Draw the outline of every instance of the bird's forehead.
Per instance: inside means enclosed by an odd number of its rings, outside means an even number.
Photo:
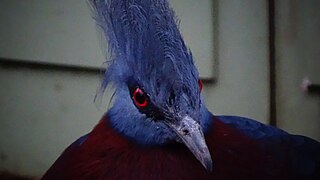
[[[187,68],[180,68],[184,65],[170,64],[169,63],[165,65],[163,64],[158,64],[158,66],[146,66],[145,69],[141,68],[137,71],[133,72],[134,79],[137,81],[140,86],[144,87],[144,89],[150,93],[157,95],[158,94],[163,94],[187,92],[192,89],[193,86],[197,86],[197,78],[198,80],[197,73],[195,68],[192,64]]]
[[[173,71],[169,73],[165,70],[161,71],[155,71],[147,76],[140,77],[139,84],[145,91],[149,96],[151,101],[157,106],[161,108],[168,108],[179,107],[183,109],[188,110],[187,108],[197,108],[200,101],[200,95],[198,83],[197,76],[193,76],[191,72],[189,71],[184,72],[180,70],[178,71]],[[177,108],[175,111],[179,111]]]

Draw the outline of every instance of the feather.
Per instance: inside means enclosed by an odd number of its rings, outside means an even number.
[[[207,172],[184,146],[175,144],[168,144],[164,146],[150,147],[149,148],[138,146],[129,139],[124,138],[113,129],[109,122],[108,116],[105,116],[95,128],[87,135],[79,139],[69,147],[48,171],[42,180],[59,179],[127,179],[221,179],[225,180],[232,179],[317,179],[320,177],[319,168],[319,153],[320,147],[309,139],[304,137],[299,137],[301,141],[295,141],[295,135],[281,141],[276,141],[270,140],[270,136],[264,140],[252,138],[241,130],[223,122],[229,120],[235,120],[235,116],[230,117],[226,116],[219,117],[219,116],[212,117],[213,123],[210,130],[206,135],[206,139],[211,153],[215,158],[215,164],[213,173]],[[314,156],[313,163],[308,162],[308,157]],[[297,147],[294,151],[290,151],[294,146]],[[245,120],[249,121],[256,122],[248,119]],[[266,148],[266,146],[273,148]]]
[[[181,90],[188,95],[188,101],[194,106],[199,103],[198,73],[194,65],[191,53],[185,44],[179,31],[176,18],[173,11],[165,0],[127,0],[123,1],[113,0],[90,0],[92,6],[96,12],[94,17],[98,26],[102,28],[107,39],[108,39],[110,60],[101,85],[102,91],[110,84],[115,84],[116,87],[121,87],[121,83],[126,83],[129,79],[134,79],[152,95],[154,100],[159,103],[168,98],[163,98],[163,96],[170,96],[167,90],[170,89],[176,94],[181,94]],[[151,78],[147,81],[145,77]]]

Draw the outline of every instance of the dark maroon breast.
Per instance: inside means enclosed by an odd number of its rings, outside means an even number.
[[[134,144],[120,135],[111,128],[105,117],[92,131],[81,145],[71,145],[61,156],[48,171],[42,179],[224,179],[285,179],[290,178],[285,165],[275,163],[271,155],[263,151],[258,141],[250,138],[233,128],[216,119],[213,122],[213,128],[206,136],[206,141],[210,150],[214,163],[213,172],[208,172],[185,146],[181,144],[172,144],[167,146],[155,147],[142,147]]]

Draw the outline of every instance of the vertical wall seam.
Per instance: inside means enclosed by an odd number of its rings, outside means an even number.
[[[276,51],[275,46],[275,1],[273,0],[268,0],[268,18],[269,38],[269,83],[270,93],[269,98],[270,96],[269,107],[269,121],[270,125],[277,126],[277,122],[276,99],[276,64],[275,55]]]

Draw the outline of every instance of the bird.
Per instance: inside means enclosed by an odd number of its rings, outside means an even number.
[[[165,0],[88,0],[97,25],[105,36],[108,44],[108,65],[103,75],[103,79],[98,94],[103,94],[106,88],[110,88],[113,92],[112,104],[92,131],[76,140],[67,148],[42,177],[43,180],[60,179],[208,179],[320,179],[320,143],[308,137],[290,134],[282,130],[245,117],[222,115],[215,115],[208,110],[201,92],[203,86],[199,76],[199,72],[194,64],[192,53],[184,41],[179,29],[179,21],[169,3]]]

